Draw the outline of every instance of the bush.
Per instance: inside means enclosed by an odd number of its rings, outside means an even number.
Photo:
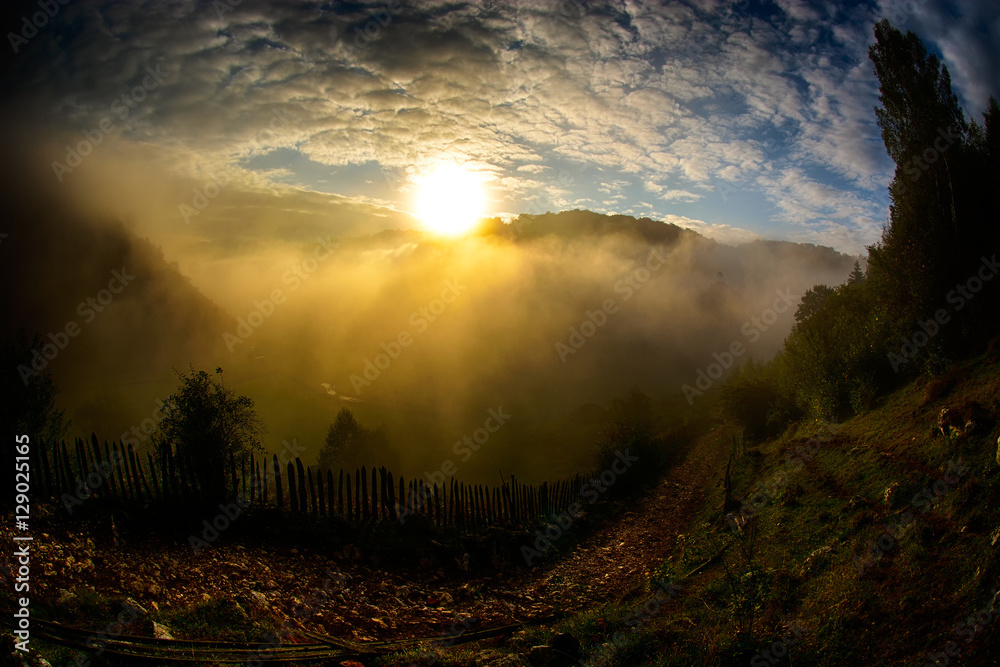
[[[619,454],[628,450],[631,455],[640,459],[626,473],[632,482],[643,483],[655,479],[664,466],[666,461],[663,439],[655,435],[655,424],[652,414],[651,399],[635,389],[626,399],[614,399],[611,406],[611,422],[603,431],[597,443],[595,454],[595,465],[598,472],[611,468]]]
[[[758,441],[780,434],[791,422],[801,418],[801,411],[796,404],[794,395],[783,387],[780,375],[782,359],[780,357],[768,364],[759,364],[750,360],[730,376],[720,392],[720,401],[723,419],[741,427],[747,440]]]
[[[231,458],[239,459],[253,452],[263,453],[261,437],[265,430],[255,411],[253,401],[217,383],[204,371],[195,371],[192,367],[188,375],[178,374],[181,380],[180,389],[166,400],[168,408],[162,421],[160,433],[153,436],[154,445],[161,455],[174,453],[189,464],[205,501],[213,502],[234,496],[236,489],[229,489],[229,467]],[[221,374],[221,368],[217,368],[216,373]]]

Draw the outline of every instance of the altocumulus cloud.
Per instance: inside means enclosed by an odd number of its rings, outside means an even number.
[[[415,2],[407,3],[101,2],[82,0],[64,5],[12,61],[11,77],[20,93],[7,99],[8,113],[74,138],[100,124],[107,105],[153,66],[172,73],[121,125],[110,142],[135,145],[110,156],[156,147],[155,167],[183,179],[230,167],[247,175],[211,219],[223,227],[250,203],[243,190],[301,212],[314,192],[337,206],[356,207],[383,229],[414,224],[405,214],[413,184],[388,173],[413,174],[444,156],[470,164],[489,176],[495,211],[519,211],[540,197],[556,206],[691,221],[693,227],[726,240],[759,235],[830,244],[852,252],[877,239],[887,203],[884,188],[893,173],[871,113],[878,92],[866,53],[874,21],[894,8],[866,3],[829,3],[782,0],[771,6],[742,2],[518,3],[498,0],[482,3]],[[927,0],[905,16],[904,27],[918,29],[954,72],[956,87],[971,114],[983,109],[988,93],[998,94],[996,33],[976,26],[995,24],[1000,11],[994,2],[947,3]],[[293,121],[260,137],[277,110]],[[587,166],[570,184],[556,178],[556,173]],[[719,189],[735,187],[735,195],[720,198]]]

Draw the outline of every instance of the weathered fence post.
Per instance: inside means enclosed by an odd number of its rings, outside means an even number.
[[[293,464],[290,460],[286,465],[286,470],[289,493],[289,501],[290,509],[293,514],[300,512],[299,497],[297,491],[297,484],[301,484],[301,480],[296,480],[295,469]]]
[[[344,472],[342,467],[339,472],[338,487],[338,507],[337,512],[339,516],[343,517],[345,516],[344,493]]]
[[[360,470],[361,500],[361,517],[366,521],[369,519],[370,513],[368,490],[367,470],[365,466],[362,466]]]
[[[305,475],[308,482],[308,486],[311,516],[316,517],[318,516],[317,501],[311,468],[306,466]]]
[[[349,522],[353,520],[352,504],[351,491],[351,476],[349,473],[345,475],[346,481],[346,518]]]
[[[308,513],[305,473],[300,458],[296,456],[295,463],[295,468],[297,473],[296,477],[296,481],[298,492],[298,510],[304,514]]]
[[[387,486],[387,469],[383,466],[379,468],[380,498],[382,506],[381,513],[381,518],[386,519],[391,518],[392,515]]]
[[[336,502],[334,494],[334,479],[332,474],[332,470],[327,470],[326,474],[327,478],[327,490],[329,507],[328,516],[332,518],[332,517],[336,516]]]
[[[390,471],[386,471],[386,491],[388,500],[389,514],[393,520],[398,520],[400,515],[398,505],[397,507],[394,482],[392,473]]]
[[[316,478],[316,482],[318,497],[318,502],[319,516],[322,517],[326,516],[327,509],[324,491],[324,476],[322,470],[317,469]],[[310,485],[312,482],[312,478],[310,475]]]
[[[277,455],[273,454],[273,464],[275,484],[276,502],[276,506],[279,511],[283,510],[283,492],[281,480],[281,470]]]

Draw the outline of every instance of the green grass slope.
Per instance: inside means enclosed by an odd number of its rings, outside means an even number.
[[[871,411],[838,426],[803,422],[779,438],[739,451],[731,467],[731,482],[736,512],[752,518],[737,529],[723,517],[725,470],[716,472],[702,508],[670,557],[619,604],[576,617],[528,638],[528,644],[543,643],[554,633],[570,632],[581,640],[586,665],[752,665],[996,665],[1000,663],[1000,470],[997,460],[1000,359],[986,354],[933,381],[918,381],[892,394]],[[941,409],[968,406],[974,401],[984,408],[969,436],[942,435],[937,423]],[[668,595],[658,582],[676,582]]]

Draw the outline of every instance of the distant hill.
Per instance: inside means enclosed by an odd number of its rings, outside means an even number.
[[[6,315],[0,324],[0,336],[10,342],[20,329],[41,335],[47,344],[53,337],[65,344],[46,364],[60,390],[59,400],[79,430],[117,434],[150,415],[156,407],[155,398],[164,398],[178,382],[170,368],[185,369],[191,363],[207,365],[222,358],[220,354],[221,333],[227,324],[226,314],[189,282],[152,242],[137,238],[120,222],[87,219],[72,209],[7,193],[4,231],[8,234],[0,246],[0,282],[17,288],[0,290],[0,307]]]
[[[615,234],[622,234],[654,244],[670,246],[682,240],[712,244],[716,243],[695,232],[670,223],[623,215],[607,215],[585,210],[575,210],[537,215],[522,214],[513,219],[509,224],[501,226],[493,225],[487,230],[514,239],[532,239],[550,235],[572,238],[583,236],[609,236]]]
[[[151,242],[137,238],[123,223],[92,219],[73,208],[22,194],[10,195],[8,236],[0,245],[0,278],[22,287],[0,296],[7,317],[0,332],[9,339],[20,328],[47,336],[76,321],[81,331],[48,365],[60,390],[59,402],[78,431],[113,438],[156,413],[158,402],[178,387],[174,369],[223,367],[226,384],[253,399],[268,429],[265,443],[272,452],[295,445],[306,464],[316,461],[327,428],[340,408],[349,407],[366,426],[383,428],[410,475],[457,458],[453,445],[482,425],[488,410],[502,408],[514,416],[461,470],[467,475],[495,475],[498,466],[530,478],[548,478],[547,460],[589,466],[595,434],[602,428],[604,405],[635,387],[661,400],[672,400],[735,341],[745,344],[745,358],[766,358],[779,348],[791,324],[795,300],[816,283],[836,284],[846,279],[855,258],[815,246],[774,241],[727,246],[680,227],[648,219],[571,210],[486,225],[479,235],[449,240],[415,230],[393,230],[343,240],[300,281],[287,271],[291,263],[312,257],[313,245],[276,251],[272,263],[255,256],[260,281],[226,296],[233,309],[226,313],[194,286]],[[234,332],[276,288],[284,299],[246,338],[229,349],[222,336]],[[115,271],[136,277],[99,312],[86,303],[106,291]],[[770,320],[752,322],[777,304],[782,312]],[[440,298],[451,283],[459,293],[446,302]],[[673,413],[683,418],[686,400]],[[410,343],[394,349],[401,335]]]

